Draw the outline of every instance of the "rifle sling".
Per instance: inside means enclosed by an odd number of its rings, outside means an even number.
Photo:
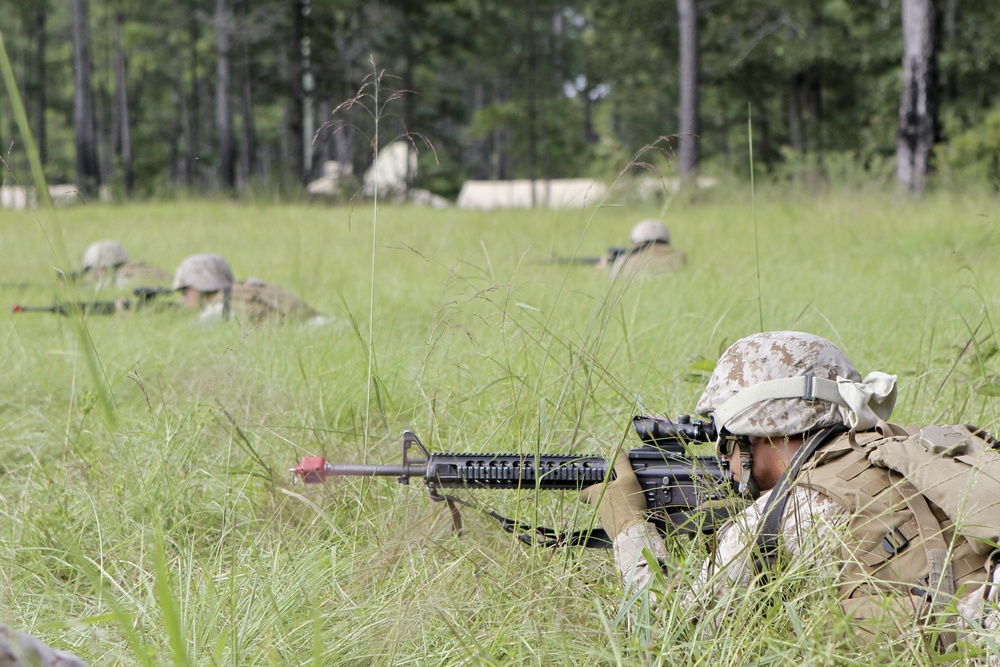
[[[486,509],[476,504],[452,495],[438,494],[436,498],[447,501],[451,513],[456,534],[461,534],[462,522],[457,505],[459,504],[472,509],[496,521],[504,531],[516,536],[523,544],[546,547],[581,546],[587,548],[612,548],[612,540],[603,529],[583,530],[560,532],[544,526],[535,526],[508,518],[492,510]]]
[[[764,574],[771,569],[777,557],[779,537],[781,530],[781,522],[792,488],[792,483],[797,477],[803,464],[810,459],[819,447],[836,434],[846,431],[847,427],[843,425],[835,425],[815,433],[808,439],[792,458],[787,468],[771,491],[763,510],[752,559],[753,570],[757,575]]]

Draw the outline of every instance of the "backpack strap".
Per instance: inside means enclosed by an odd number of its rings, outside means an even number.
[[[904,480],[898,487],[904,498],[905,503],[914,516],[925,552],[928,569],[925,589],[914,588],[912,592],[922,595],[931,606],[929,612],[941,618],[946,614],[954,616],[946,611],[953,604],[956,587],[953,569],[949,554],[949,548],[943,537],[940,524],[931,510],[925,497],[909,482]],[[946,632],[939,635],[940,650],[945,651],[957,641],[956,633]]]
[[[772,490],[763,510],[752,559],[753,571],[757,574],[763,574],[772,567],[777,557],[779,536],[781,529],[781,522],[791,491],[792,483],[797,477],[804,463],[808,461],[820,446],[826,442],[834,435],[847,431],[847,427],[843,425],[835,425],[813,434],[793,456],[786,470],[781,476]]]

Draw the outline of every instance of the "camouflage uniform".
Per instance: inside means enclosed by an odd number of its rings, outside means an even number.
[[[649,243],[631,245],[627,250],[616,257],[614,261],[610,263],[609,272],[610,277],[633,277],[643,274],[659,274],[672,272],[684,266],[687,262],[687,254],[668,244],[660,242],[649,242]]]
[[[213,254],[203,254],[187,257],[177,270],[171,289],[183,291],[182,300],[190,307],[200,307],[202,321],[210,321],[234,316],[241,321],[258,323],[262,322],[307,321],[313,324],[325,324],[332,320],[325,318],[293,294],[257,279],[251,279],[245,282],[234,282],[231,268],[223,257]]]
[[[920,632],[921,620],[943,608],[919,587],[923,584],[893,577],[898,571],[929,570],[931,551],[923,552],[923,527],[908,551],[907,543],[881,554],[881,561],[872,561],[857,541],[859,526],[881,530],[896,524],[867,512],[873,494],[880,498],[886,489],[869,491],[869,477],[840,475],[836,488],[823,481],[823,469],[869,462],[867,444],[882,442],[894,435],[902,437],[903,429],[884,423],[895,402],[895,377],[873,372],[862,381],[847,356],[826,339],[796,332],[770,332],[741,339],[722,355],[696,412],[713,418],[723,440],[732,434],[776,440],[835,427],[850,427],[849,433],[829,436],[804,462],[792,481],[775,530],[789,567],[809,570],[835,583],[859,633],[913,640]],[[1000,565],[1000,552],[970,557],[967,539],[954,537],[953,525],[944,518],[933,537],[946,537],[955,582],[960,584],[955,597],[933,621],[934,629],[944,629],[944,647],[959,639],[993,648],[988,664],[1000,667]],[[714,552],[704,563],[694,591],[687,597],[696,618],[698,608],[752,585],[759,565],[755,563],[764,510],[774,491],[768,490],[719,530]],[[648,587],[668,555],[662,538],[650,523],[625,522],[614,538],[615,565],[629,587]],[[750,475],[752,455],[743,450],[769,446],[766,441],[752,445],[747,441],[739,445],[743,483]],[[835,488],[836,495],[857,506],[857,514],[816,489]],[[734,463],[736,448],[725,451]]]
[[[789,567],[812,569],[818,577],[835,581],[844,561],[841,549],[850,515],[837,503],[814,490],[804,486],[795,486],[780,520],[780,537],[783,550],[790,557]],[[734,590],[749,588],[756,575],[750,555],[757,539],[762,512],[770,496],[770,491],[763,494],[745,510],[720,528],[713,554],[705,560],[694,590],[688,596],[688,602],[694,608],[722,599]],[[955,603],[961,622],[959,638],[976,645],[982,632],[1000,642],[1000,567],[994,564],[988,582],[984,576],[978,585],[967,586]],[[613,540],[616,566],[626,585],[634,589],[650,587],[655,572],[642,553],[644,548],[657,559],[656,568],[667,562],[667,552],[663,539],[649,523],[622,532]],[[915,614],[908,596],[904,596],[897,611],[904,626],[899,633],[919,634],[919,629],[911,623]],[[863,615],[864,611],[858,609],[867,599],[850,600],[852,613]],[[1000,654],[994,654],[987,663],[992,667],[1000,667]],[[855,626],[862,634],[868,631],[859,621]],[[918,600],[915,608],[919,613],[923,600]]]
[[[151,266],[141,261],[129,261],[114,270],[114,287],[160,287],[170,285],[172,277],[170,273],[158,267]]]
[[[86,663],[71,654],[50,648],[35,638],[13,630],[4,625],[0,625],[0,667],[87,667]]]
[[[243,321],[256,322],[284,322],[288,321],[322,323],[326,320],[318,312],[296,296],[280,288],[255,279],[244,282],[237,282],[233,284],[229,295],[231,315]],[[224,310],[224,296],[220,294],[207,301],[201,315],[204,320],[221,318]]]

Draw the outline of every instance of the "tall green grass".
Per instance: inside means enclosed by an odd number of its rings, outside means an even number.
[[[725,632],[690,624],[678,593],[652,609],[624,593],[606,552],[527,548],[476,514],[466,513],[466,535],[452,536],[447,509],[391,479],[334,481],[322,486],[290,486],[286,470],[307,453],[350,462],[398,461],[402,429],[411,428],[434,450],[605,452],[624,439],[635,411],[674,415],[692,410],[715,358],[733,340],[764,327],[803,329],[841,344],[860,369],[899,373],[901,392],[895,422],[965,421],[996,428],[1000,373],[996,331],[996,201],[982,196],[933,195],[917,203],[850,191],[810,198],[757,186],[754,229],[748,193],[736,189],[670,205],[666,222],[691,263],[676,275],[615,282],[588,268],[539,263],[552,255],[597,254],[624,241],[632,224],[659,211],[613,205],[582,211],[466,211],[380,206],[373,270],[371,209],[200,203],[62,208],[52,214],[71,258],[93,240],[116,237],[136,257],[172,270],[188,254],[216,251],[229,259],[238,278],[258,277],[291,290],[341,323],[319,328],[254,326],[235,321],[207,328],[185,313],[147,311],[86,320],[85,339],[72,319],[40,314],[4,315],[0,322],[0,438],[0,619],[96,664],[532,665],[699,664],[931,664],[920,652],[854,645],[844,637],[826,589],[807,578],[771,597],[729,601]],[[69,269],[50,243],[35,212],[0,212],[4,302],[51,303],[54,267]],[[567,528],[592,522],[591,510],[570,494],[478,492],[469,497],[524,520]],[[679,542],[671,582],[677,592],[694,577],[705,545]],[[368,345],[376,351],[379,399],[368,408]],[[101,415],[103,390],[115,419]],[[88,344],[100,371],[88,367]]]

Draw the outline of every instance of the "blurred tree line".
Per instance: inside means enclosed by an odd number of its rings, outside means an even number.
[[[88,194],[107,184],[117,197],[268,189],[294,194],[333,160],[360,176],[370,166],[376,115],[382,146],[408,131],[421,135],[417,186],[453,197],[465,179],[547,178],[614,175],[647,145],[680,154],[685,171],[748,173],[750,127],[755,166],[780,178],[833,179],[844,175],[892,181],[899,149],[910,128],[935,150],[926,168],[995,179],[1000,175],[1000,84],[994,74],[1000,65],[1000,24],[994,0],[622,0],[521,0],[34,0],[0,0],[0,26],[50,183],[75,183]],[[904,17],[909,10],[929,19],[929,57],[923,69],[904,69]],[[5,182],[28,173],[10,105],[0,105]],[[909,112],[900,99],[910,80],[930,102],[928,116],[912,117],[927,106],[917,97]],[[682,138],[697,136],[686,153]]]

